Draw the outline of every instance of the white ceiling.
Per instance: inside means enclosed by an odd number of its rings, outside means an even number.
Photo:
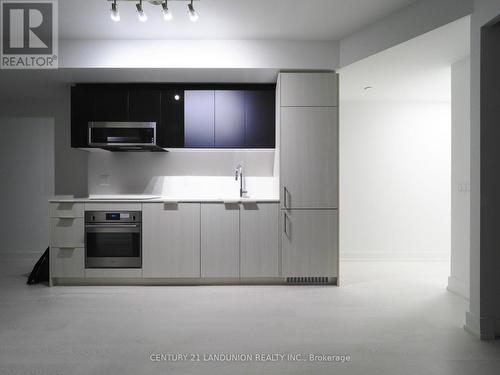
[[[196,0],[194,5],[200,16],[199,21],[195,23],[189,22],[186,1],[169,1],[169,7],[175,17],[171,22],[164,22],[159,7],[144,2],[144,8],[149,20],[144,23],[139,22],[136,15],[135,2],[118,2],[122,22],[116,23],[110,20],[110,3],[106,0],[60,0],[59,5],[59,31],[61,39],[236,39],[297,40],[338,40],[364,27],[397,10],[420,0]]]
[[[466,57],[470,52],[470,17],[466,17],[422,35],[409,41],[355,63],[340,70],[341,79],[340,92],[342,100],[418,100],[451,101],[451,88],[450,65]],[[364,90],[369,85],[372,89]]]

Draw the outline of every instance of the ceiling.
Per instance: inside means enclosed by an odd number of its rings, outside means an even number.
[[[342,100],[416,100],[451,101],[451,86],[450,65],[466,57],[470,52],[470,17],[466,17],[449,24],[394,47],[355,63],[340,70],[341,84],[341,90],[340,94]],[[365,90],[368,85],[371,89]]]
[[[110,3],[106,0],[59,0],[59,33],[61,39],[219,39],[296,40],[338,40],[366,26],[395,11],[420,0],[195,0],[194,6],[200,16],[198,22],[193,23],[188,20],[186,1],[169,0],[169,7],[175,18],[168,23],[163,20],[159,7],[144,2],[144,8],[149,20],[144,23],[138,21],[135,8],[135,2],[118,2],[122,22],[116,23],[110,20]]]

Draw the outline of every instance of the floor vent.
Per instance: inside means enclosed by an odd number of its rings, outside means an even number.
[[[288,284],[329,284],[331,281],[329,277],[289,277],[285,279]]]

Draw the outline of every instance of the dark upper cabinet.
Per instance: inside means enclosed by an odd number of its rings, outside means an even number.
[[[189,148],[210,148],[214,147],[215,131],[215,91],[211,90],[186,90],[184,94],[184,147]]]
[[[245,147],[245,91],[241,90],[217,90],[215,93],[215,148],[241,148]]]
[[[249,90],[245,92],[245,148],[275,148],[275,133],[276,129],[275,124],[275,113],[276,109],[275,102],[275,90]]]
[[[94,93],[91,89],[75,86],[71,88],[71,147],[76,148],[83,148],[88,147],[88,122],[93,120],[94,104]]]
[[[162,131],[158,139],[160,147],[171,148],[184,148],[184,105],[185,101],[184,94],[184,90],[180,89],[173,89],[162,91],[161,100]]]
[[[125,88],[118,88],[97,86],[94,90],[94,108],[93,121],[103,121],[118,122],[129,121],[129,91]]]
[[[138,122],[156,122],[158,127],[161,121],[161,91],[154,89],[131,88],[129,91],[129,103],[128,107],[129,117],[129,121]]]

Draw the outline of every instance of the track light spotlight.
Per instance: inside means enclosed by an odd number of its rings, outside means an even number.
[[[139,21],[144,22],[148,21],[147,20],[147,16],[144,11],[142,3],[142,0],[140,0],[140,2],[136,4],[137,11],[138,13],[138,17]]]
[[[120,16],[117,5],[116,0],[114,0],[114,1],[111,6],[111,12],[110,16],[113,21],[115,22],[119,22],[120,20]]]
[[[173,19],[173,15],[172,14],[168,8],[167,4],[167,0],[160,5],[162,5],[162,9],[163,17],[165,21],[169,21]]]
[[[199,16],[193,6],[193,0],[191,0],[191,2],[192,3],[188,4],[189,17],[192,22],[196,22],[198,20]]]

